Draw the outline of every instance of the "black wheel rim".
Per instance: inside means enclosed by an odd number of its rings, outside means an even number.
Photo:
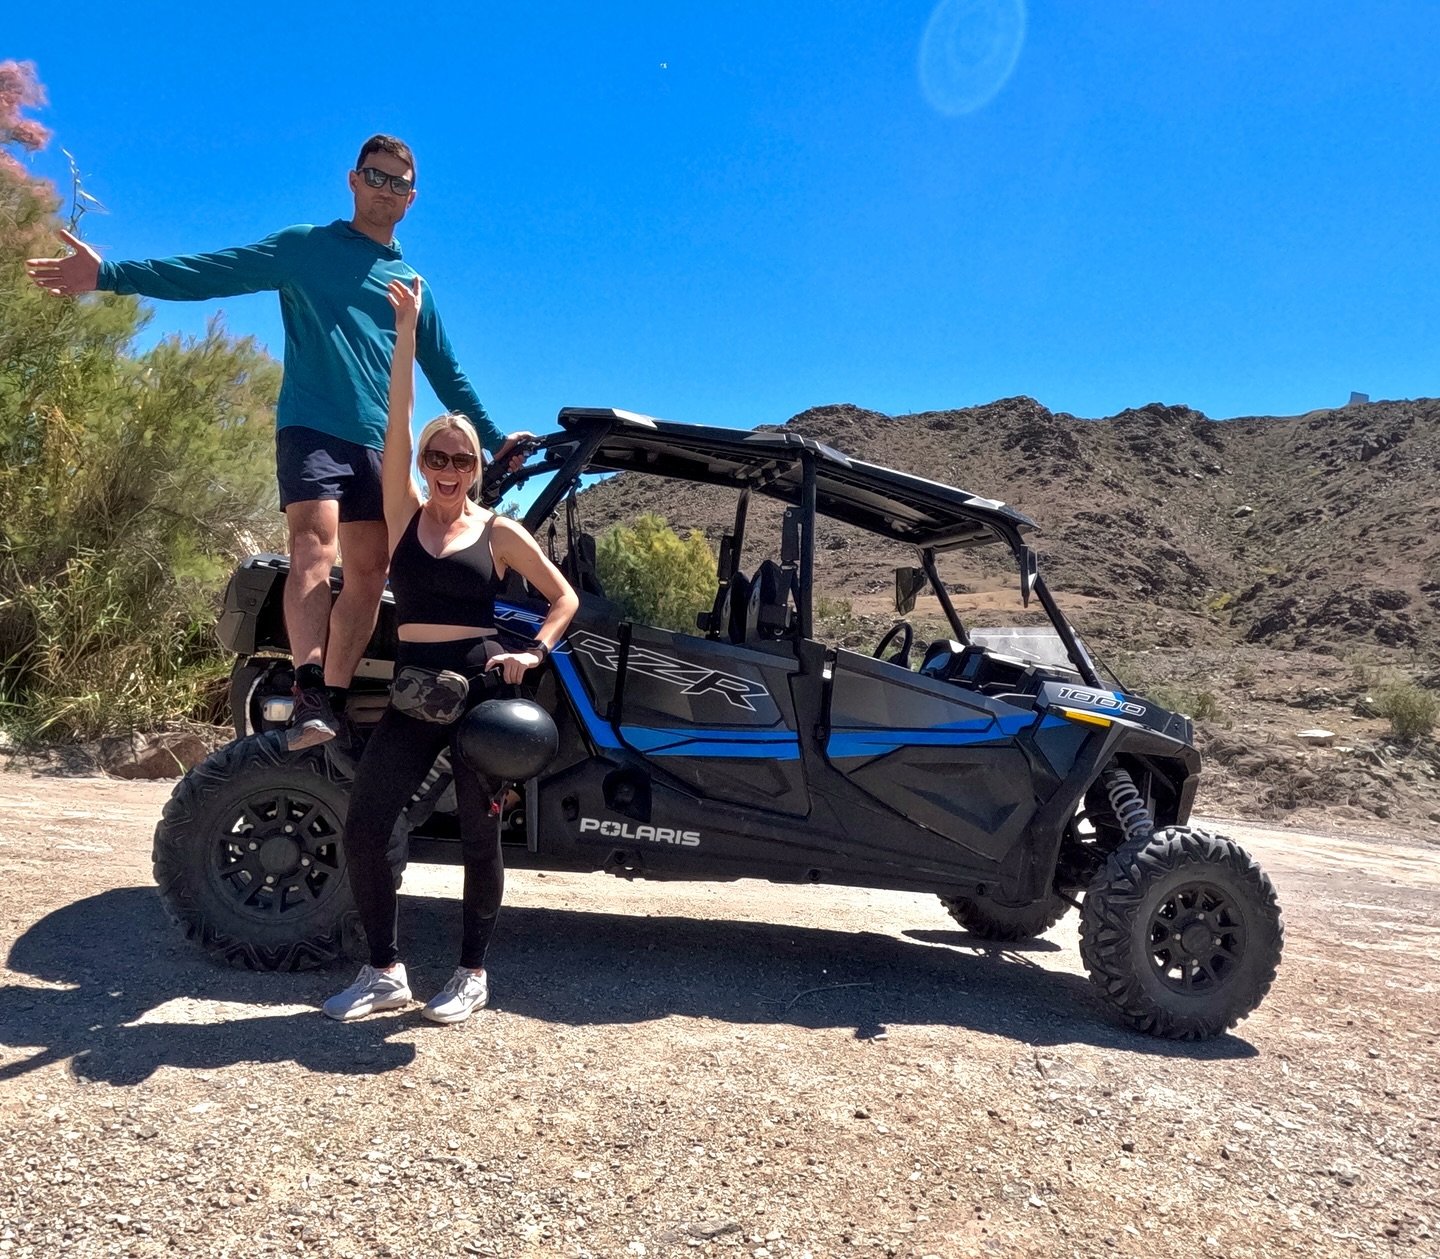
[[[338,886],[341,869],[341,824],[334,811],[316,797],[296,789],[279,789],[247,797],[234,808],[228,821],[216,837],[211,866],[212,877],[235,907],[248,916],[269,921],[283,920],[312,908]]]
[[[1148,933],[1148,954],[1156,976],[1170,990],[1191,996],[1206,997],[1223,987],[1239,967],[1245,948],[1244,920],[1234,896],[1209,883],[1191,883],[1169,892],[1152,913]]]

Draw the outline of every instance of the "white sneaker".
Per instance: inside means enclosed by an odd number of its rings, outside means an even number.
[[[485,970],[476,972],[464,967],[458,967],[442,990],[426,1004],[422,1012],[425,1018],[438,1023],[447,1024],[464,1022],[472,1012],[485,1006],[488,1000],[488,980]]]
[[[404,964],[397,964],[392,970],[382,971],[367,964],[362,967],[356,980],[351,986],[327,1000],[322,1007],[324,1015],[339,1021],[348,1021],[361,1018],[371,1013],[406,1006],[412,999]]]

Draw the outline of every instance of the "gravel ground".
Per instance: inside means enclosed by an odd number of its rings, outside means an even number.
[[[709,1253],[753,1256],[1440,1255],[1440,982],[1432,961],[1440,935],[1440,850],[1423,842],[1314,835],[1221,824],[1260,858],[1278,885],[1287,920],[1287,955],[1270,999],[1232,1035],[1198,1047],[1150,1040],[1117,1028],[1090,995],[1075,948],[1075,915],[1027,946],[989,948],[955,928],[933,897],[759,884],[632,885],[605,877],[513,874],[491,962],[494,1007],[457,1028],[431,1027],[414,1008],[342,1027],[315,1010],[350,974],[254,975],[215,968],[167,925],[149,878],[149,835],[170,785],[0,773],[0,949],[0,1255],[634,1256]],[[408,872],[401,916],[414,988],[423,999],[450,973],[458,930],[457,873],[423,866]]]

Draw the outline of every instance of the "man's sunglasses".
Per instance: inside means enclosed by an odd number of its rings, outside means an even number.
[[[414,181],[409,178],[390,174],[373,166],[366,166],[358,170],[364,181],[371,188],[382,188],[388,183],[392,192],[402,196],[408,195],[414,187]]]
[[[439,472],[453,465],[458,473],[467,474],[474,471],[478,461],[476,455],[469,453],[450,453],[436,449],[428,448],[422,453],[422,462],[428,470]]]

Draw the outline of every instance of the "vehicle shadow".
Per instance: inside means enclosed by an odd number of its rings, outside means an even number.
[[[363,1037],[346,1035],[357,1030],[324,1019],[315,1007],[350,978],[341,970],[292,974],[247,972],[215,964],[170,924],[153,887],[114,889],[64,906],[32,925],[14,943],[6,960],[10,974],[0,989],[0,1046],[29,1055],[0,1065],[0,1084],[53,1062],[69,1060],[76,1078],[120,1085],[142,1082],[164,1065],[204,1070],[243,1063],[292,1061],[321,1073],[360,1074],[404,1067],[415,1059],[415,1046],[386,1039],[406,1027],[387,1015],[367,1020]],[[209,1009],[165,1008],[183,997],[208,1004]]]
[[[1058,949],[1051,940],[998,946],[957,931],[916,931],[904,937],[773,923],[628,915],[528,907],[504,909],[489,960],[494,1009],[552,1023],[583,1027],[641,1023],[676,1014],[744,1024],[846,1029],[862,1040],[904,1025],[937,1025],[1001,1036],[1035,1047],[1078,1042],[1135,1053],[1205,1060],[1252,1057],[1256,1049],[1234,1034],[1196,1045],[1144,1037],[1116,1024],[1077,975],[1048,969],[1031,959]],[[295,974],[250,973],[216,965],[178,935],[151,888],[115,889],[68,905],[32,925],[13,945],[6,964],[18,981],[0,986],[0,1045],[29,1054],[0,1067],[0,1082],[66,1059],[77,1077],[123,1085],[141,1082],[163,1065],[205,1070],[239,1063],[293,1061],[318,1073],[375,1073],[405,1066],[416,1058],[414,1044],[390,1039],[424,1025],[415,1009],[344,1026],[324,1020],[315,1007],[350,977],[345,968]],[[454,966],[460,903],[450,898],[403,896],[400,913],[412,986],[422,998],[439,986]]]

